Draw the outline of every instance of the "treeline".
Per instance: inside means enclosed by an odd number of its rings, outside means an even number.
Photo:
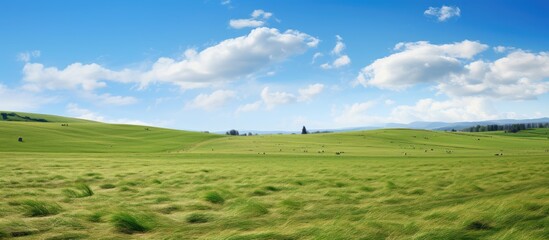
[[[503,131],[507,132],[514,133],[518,132],[522,130],[537,128],[549,128],[549,123],[521,123],[519,124],[508,124],[500,125],[496,124],[486,125],[478,125],[467,128],[460,130],[463,132],[476,132],[497,131]]]
[[[24,121],[43,122],[49,122],[45,119],[39,118],[30,118],[32,117],[18,115],[17,113],[10,113],[2,112],[0,115],[2,119],[2,120],[9,121]]]

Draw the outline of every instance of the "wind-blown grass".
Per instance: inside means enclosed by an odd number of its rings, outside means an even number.
[[[55,215],[59,213],[62,209],[58,204],[49,202],[30,200],[26,200],[22,202],[22,206],[23,206],[25,211],[23,215],[30,217],[42,217],[46,216]]]
[[[11,123],[4,125],[0,121],[0,200],[0,232],[9,238],[16,236],[33,239],[84,237],[102,239],[350,239],[368,238],[377,239],[547,239],[549,217],[548,190],[549,180],[549,148],[546,129],[523,131],[520,136],[501,133],[453,133],[398,129],[326,134],[226,137],[197,133],[173,132],[151,128],[148,132],[141,127],[85,123],[72,123],[63,128],[54,123]],[[83,198],[68,197],[62,190],[69,189],[78,194],[88,191],[74,186],[75,181],[85,182],[90,190]],[[20,131],[29,134],[24,144],[9,147],[13,138],[8,135]],[[26,198],[38,203],[24,204]]]
[[[117,231],[128,234],[139,233],[150,231],[152,228],[152,220],[145,216],[138,216],[124,212],[120,212],[113,215],[111,220],[114,226],[116,227]]]

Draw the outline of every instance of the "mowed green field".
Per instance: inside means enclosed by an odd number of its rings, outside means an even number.
[[[67,119],[56,122],[0,122],[0,238],[15,239],[549,239],[549,129],[528,130],[517,134],[493,133],[453,133],[398,129],[326,134],[232,137],[149,127],[82,122],[72,122],[67,126],[61,126]],[[16,141],[20,135],[25,142]]]

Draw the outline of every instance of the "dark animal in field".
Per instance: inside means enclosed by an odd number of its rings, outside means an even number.
[[[19,137],[18,140],[19,142],[23,142],[23,138],[21,137]]]

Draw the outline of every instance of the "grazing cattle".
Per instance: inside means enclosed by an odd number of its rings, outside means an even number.
[[[18,140],[19,142],[23,142],[23,138],[21,137],[19,137]]]

